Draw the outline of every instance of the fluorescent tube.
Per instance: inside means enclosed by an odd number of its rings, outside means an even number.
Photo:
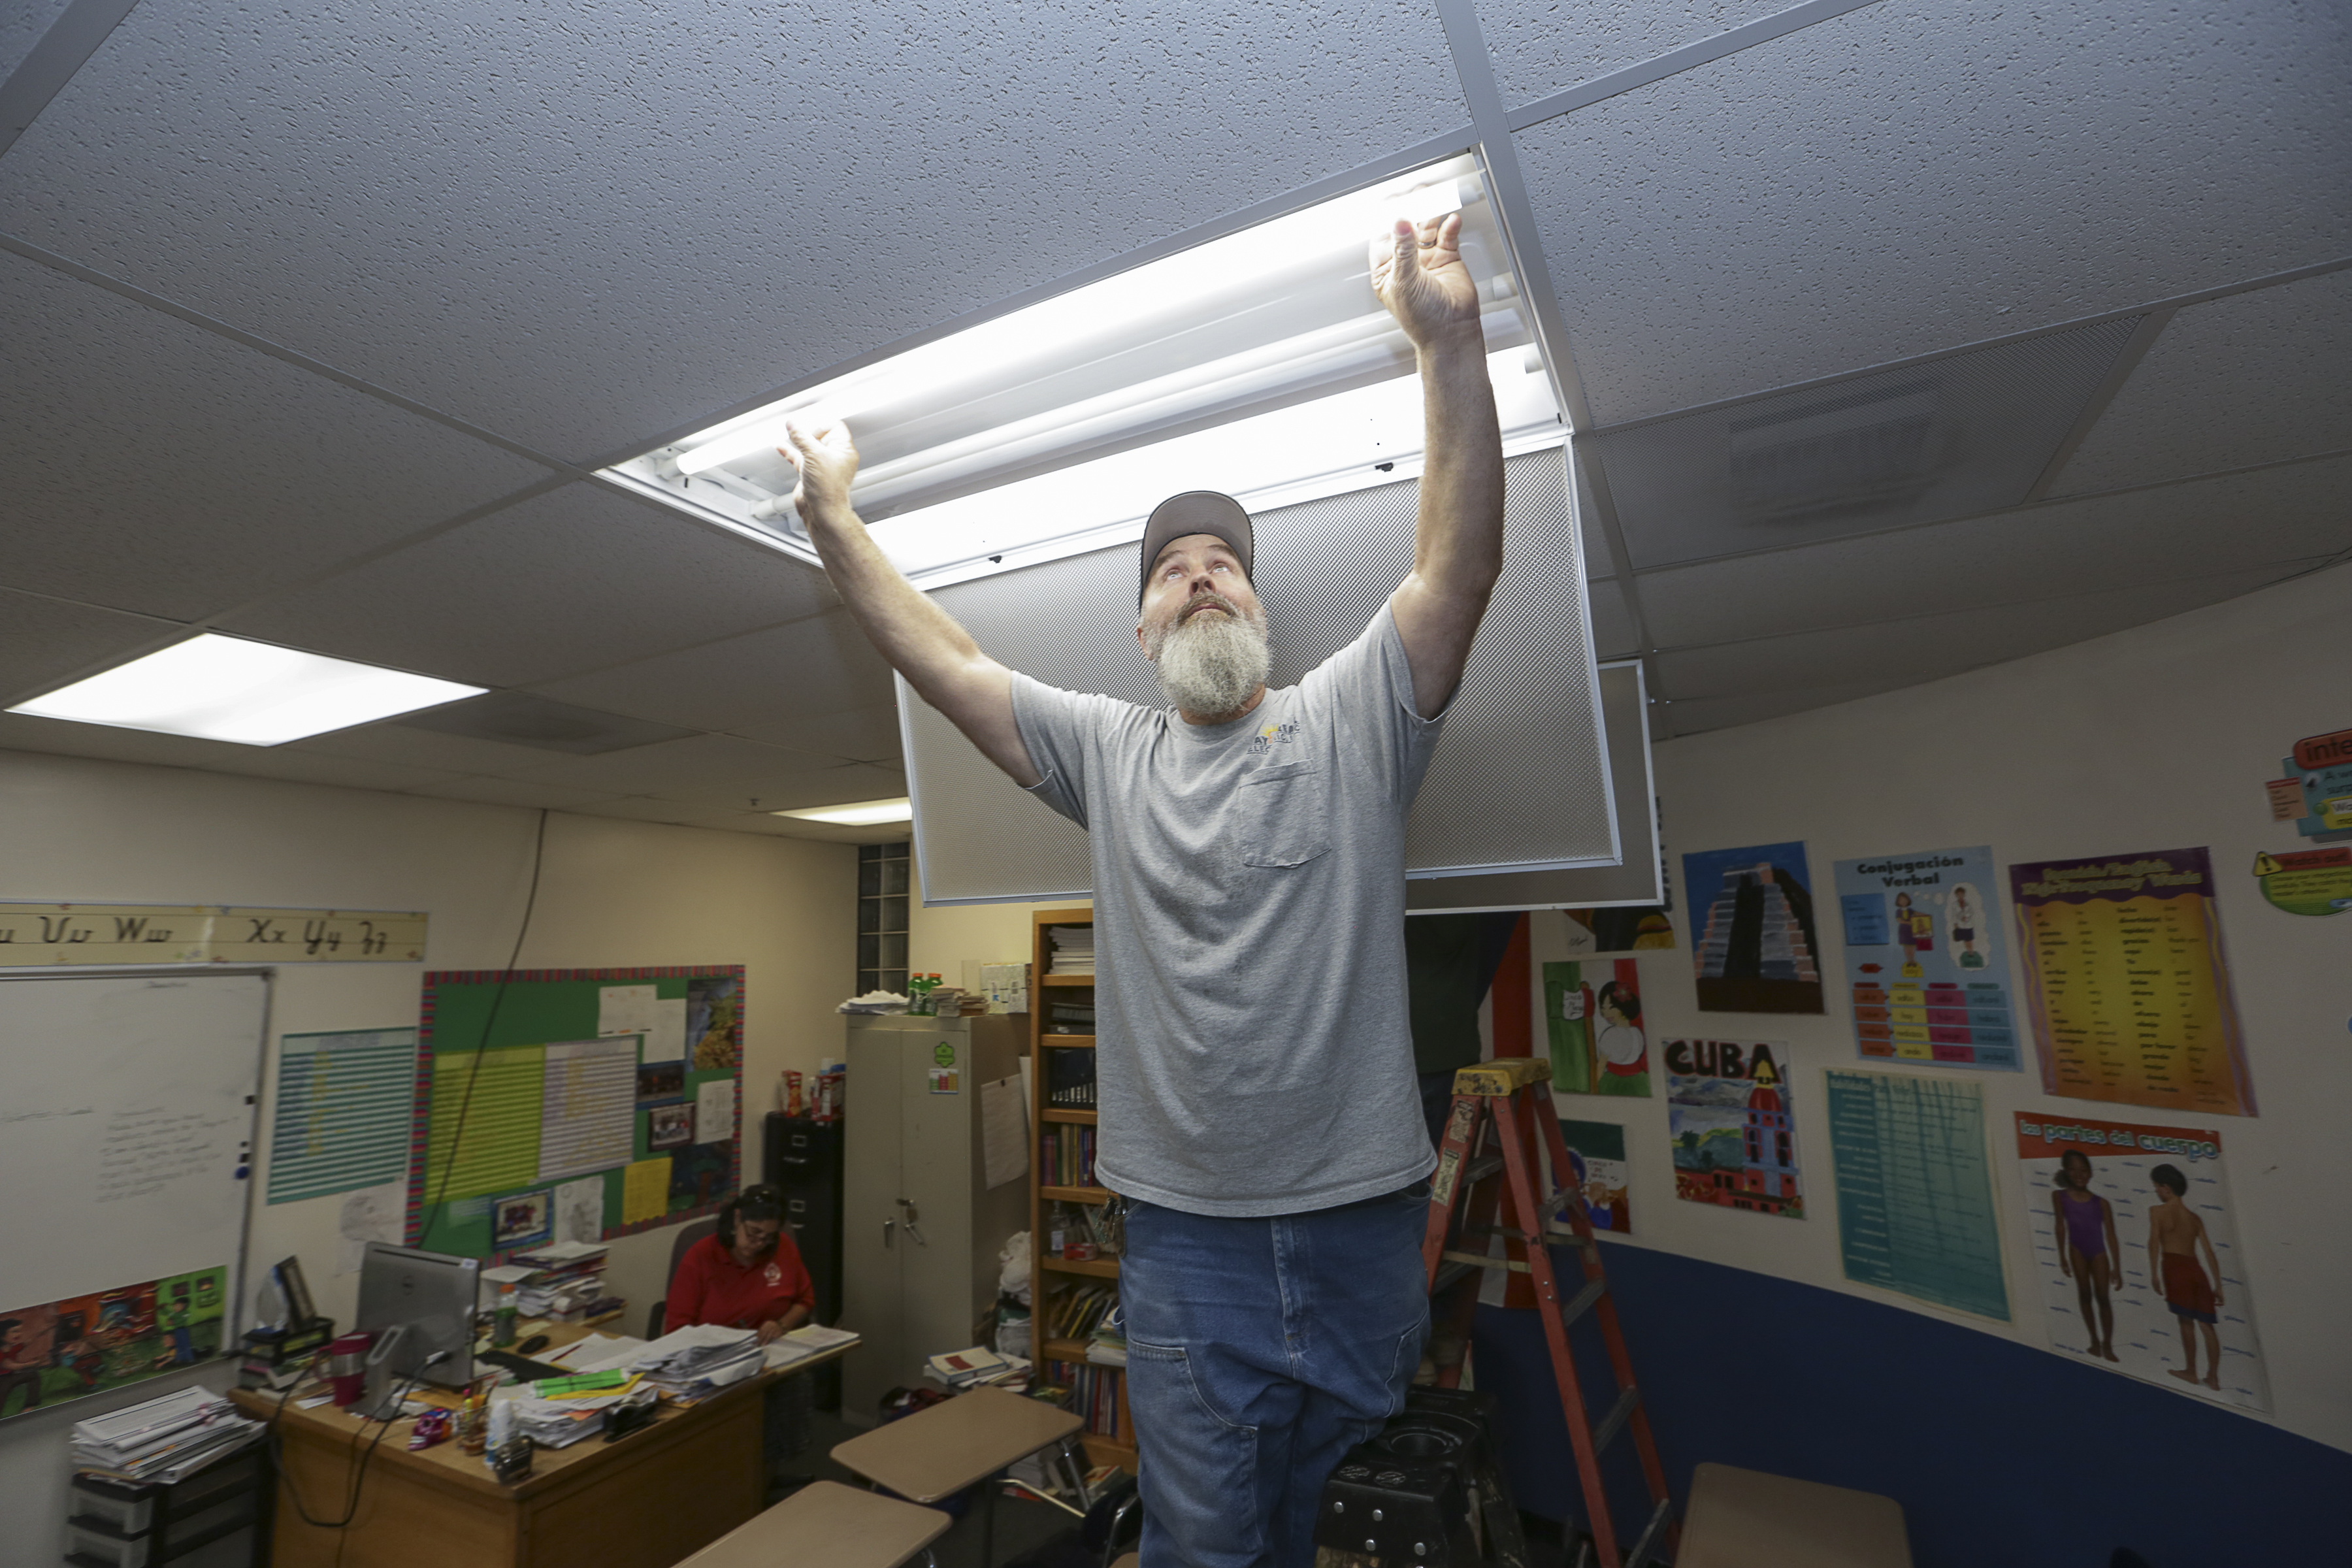
[[[797,474],[782,453],[787,420],[848,422],[862,458],[850,499],[869,525],[923,519],[907,539],[989,516],[986,529],[926,543],[916,554],[964,575],[1010,568],[1012,556],[1111,526],[1099,493],[1013,511],[984,499],[1079,468],[1149,487],[1168,463],[1111,461],[1141,447],[1199,454],[1198,434],[1228,431],[1297,408],[1332,401],[1326,416],[1282,426],[1300,440],[1346,431],[1338,447],[1296,446],[1265,467],[1263,445],[1245,436],[1253,490],[1307,500],[1298,484],[1320,474],[1324,494],[1359,483],[1358,466],[1419,457],[1418,400],[1404,429],[1383,413],[1380,438],[1366,445],[1358,394],[1382,384],[1411,382],[1414,352],[1370,288],[1370,253],[1400,216],[1420,221],[1462,213],[1462,255],[1481,289],[1487,348],[1511,363],[1532,340],[1509,252],[1474,157],[1464,155],[1125,271],[832,378],[603,472],[604,478],[812,560],[814,556],[789,506]],[[1559,434],[1546,384],[1512,374],[1511,392],[1542,395],[1546,405],[1521,422]],[[1147,511],[1165,492],[1118,499]],[[1174,481],[1179,490],[1218,482],[1206,477]]]
[[[911,800],[907,797],[817,808],[776,811],[770,814],[781,816],[843,826],[867,826],[912,820]]]
[[[261,746],[274,745],[480,694],[488,689],[402,672],[211,633],[206,633],[6,710],[16,713]]]

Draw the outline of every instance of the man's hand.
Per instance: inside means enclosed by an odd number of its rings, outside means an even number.
[[[847,507],[851,487],[858,464],[858,456],[846,426],[837,421],[812,426],[789,418],[786,423],[788,443],[777,449],[794,464],[800,479],[792,500],[796,511],[806,521],[811,505]]]
[[[1398,218],[1389,239],[1372,241],[1370,253],[1370,279],[1375,293],[1399,321],[1417,347],[1427,348],[1454,333],[1476,336],[1480,314],[1476,286],[1459,253],[1460,213],[1416,225]]]

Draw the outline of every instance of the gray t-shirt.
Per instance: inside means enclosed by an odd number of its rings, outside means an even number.
[[[1222,726],[1192,726],[1179,715],[1013,677],[1013,700],[1021,735],[1043,779],[1033,793],[1089,831],[1094,871],[1099,1180],[1112,1191],[1186,1212],[1240,1216],[1306,1212],[1377,1195],[1417,1181],[1433,1164],[1414,1079],[1403,948],[1405,816],[1427,768],[1442,723],[1415,714],[1409,663],[1390,610],[1383,605],[1363,635],[1291,688],[1270,689],[1254,712]]]

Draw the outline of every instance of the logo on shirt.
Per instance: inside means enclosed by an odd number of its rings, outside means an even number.
[[[772,1287],[781,1285],[782,1277],[780,1266],[772,1261],[767,1265],[764,1273],[765,1283]]]
[[[1296,721],[1278,723],[1269,722],[1261,725],[1253,735],[1249,751],[1252,755],[1263,754],[1276,746],[1288,746],[1296,742],[1301,725]]]

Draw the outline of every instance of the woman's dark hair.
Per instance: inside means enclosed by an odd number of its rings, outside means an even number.
[[[2177,1196],[2185,1196],[2189,1183],[2178,1167],[2167,1163],[2155,1166],[2148,1174],[2152,1184],[2168,1188]]]
[[[745,1188],[723,1206],[719,1216],[718,1236],[723,1247],[732,1250],[736,1245],[736,1223],[739,1217],[758,1221],[782,1221],[784,1212],[784,1201],[780,1191],[772,1185],[762,1184]]]
[[[1639,1022],[1642,1013],[1640,998],[1636,993],[1613,980],[1603,984],[1596,995],[1594,1005],[1597,1012],[1601,1006],[1613,1005],[1631,1025]]]

